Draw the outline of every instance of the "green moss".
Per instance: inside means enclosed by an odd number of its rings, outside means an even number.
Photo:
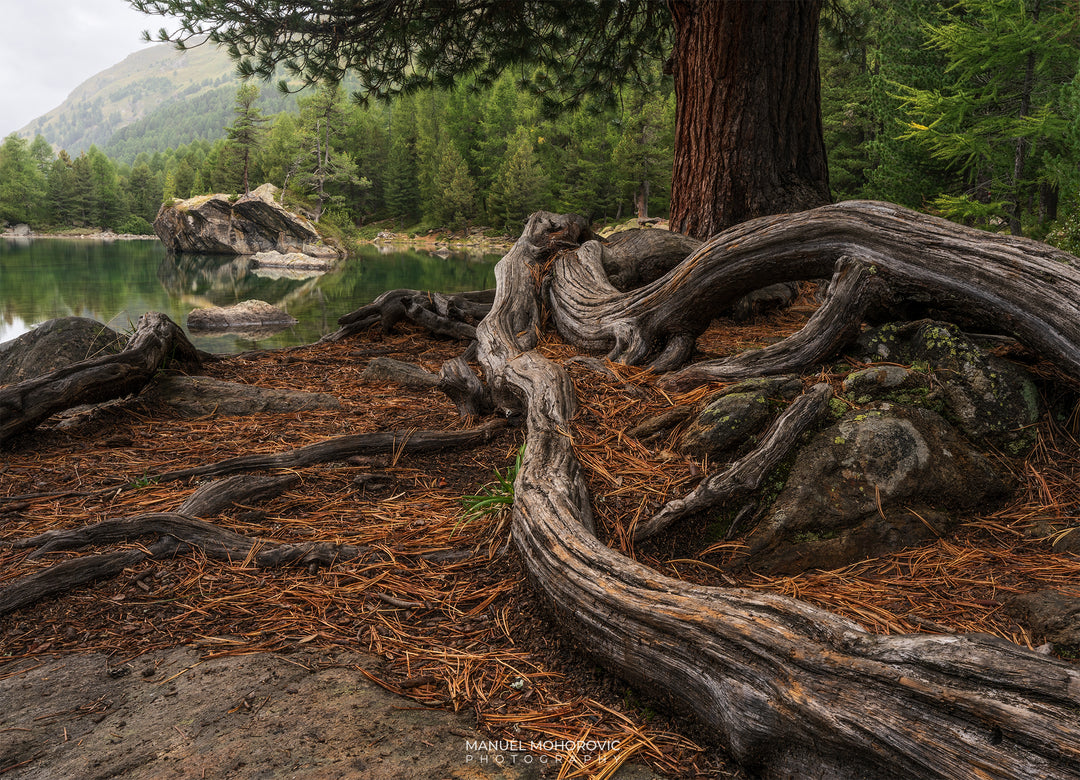
[[[720,513],[713,522],[708,523],[706,527],[706,541],[711,544],[724,540],[732,524],[737,513],[733,508]]]
[[[790,539],[791,542],[796,544],[809,543],[834,539],[839,536],[839,532],[831,529],[820,531],[804,531],[794,534]]]

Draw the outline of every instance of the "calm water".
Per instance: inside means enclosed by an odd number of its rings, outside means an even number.
[[[209,352],[234,353],[248,349],[278,347],[309,343],[337,329],[336,318],[374,299],[385,290],[403,287],[452,293],[494,287],[494,266],[500,257],[454,255],[447,259],[412,251],[381,254],[376,247],[367,247],[361,256],[348,259],[339,270],[321,276],[310,272],[283,272],[277,269],[250,269],[232,257],[192,255],[169,256],[158,241],[86,241],[59,239],[0,239],[0,343],[16,337],[39,323],[55,317],[77,315],[99,320],[118,330],[129,331],[140,315],[150,310],[161,311],[186,328],[186,315],[194,308],[210,305],[227,305],[249,299],[261,299],[287,310],[300,324],[268,336],[202,335],[191,337],[196,346]]]

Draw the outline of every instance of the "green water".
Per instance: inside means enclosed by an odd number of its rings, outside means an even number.
[[[289,275],[274,269],[248,269],[245,262],[222,256],[187,255],[169,256],[157,240],[105,241],[54,239],[0,239],[0,343],[15,337],[50,318],[73,315],[89,317],[126,332],[145,311],[161,311],[186,328],[186,315],[194,308],[211,305],[225,306],[251,298],[266,301],[287,310],[299,324],[267,336],[193,335],[191,340],[201,349],[221,353],[234,353],[249,349],[281,347],[309,343],[337,329],[336,318],[368,302],[387,289],[408,288],[447,292],[493,288],[496,256],[452,255],[449,259],[412,251],[381,254],[376,247],[365,247],[361,255],[348,260],[336,271],[320,275],[309,272]]]

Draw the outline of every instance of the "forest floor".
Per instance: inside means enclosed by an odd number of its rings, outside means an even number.
[[[513,551],[506,514],[464,519],[462,500],[506,473],[523,441],[523,432],[509,427],[487,443],[465,451],[356,457],[299,470],[300,484],[272,499],[205,519],[238,533],[274,542],[324,540],[360,546],[366,554],[326,569],[258,569],[246,561],[223,563],[189,551],[167,560],[150,560],[109,579],[0,618],[0,773],[16,777],[611,777],[741,778],[719,747],[689,719],[599,668],[551,619]],[[591,488],[599,533],[607,544],[669,575],[711,585],[753,587],[793,596],[847,616],[874,632],[986,632],[1031,647],[1042,643],[1001,609],[1007,595],[1053,587],[1079,596],[1080,558],[1052,552],[1050,540],[1032,532],[1040,521],[1080,511],[1080,450],[1072,433],[1046,419],[1032,454],[1011,464],[1019,486],[1011,502],[970,518],[949,538],[838,570],[784,577],[744,574],[737,583],[724,567],[742,540],[725,541],[704,515],[636,548],[630,534],[633,524],[694,485],[711,466],[674,452],[674,438],[647,446],[626,435],[629,428],[676,405],[697,403],[717,385],[674,397],[655,389],[648,371],[614,364],[600,373],[550,336],[539,348],[568,367],[582,404],[571,435]],[[463,346],[407,329],[388,337],[374,329],[346,342],[240,355],[205,364],[206,375],[253,384],[331,393],[343,401],[342,410],[229,418],[178,419],[135,398],[43,427],[17,441],[0,464],[0,586],[61,560],[94,552],[54,553],[35,560],[9,542],[51,530],[144,513],[175,510],[199,484],[157,481],[154,475],[255,452],[278,452],[346,434],[399,429],[453,430],[468,427],[442,393],[364,381],[363,368],[376,355],[408,360],[435,372]],[[699,342],[700,357],[716,357],[778,340],[800,327],[814,308],[806,302],[746,325],[719,320]],[[482,763],[475,740],[501,740]],[[840,382],[842,371],[806,378]],[[526,764],[518,748],[534,747]]]

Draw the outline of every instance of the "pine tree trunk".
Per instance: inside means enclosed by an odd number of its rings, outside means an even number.
[[[677,34],[673,62],[676,96],[676,133],[671,212],[671,228],[702,239],[753,217],[817,207],[831,201],[821,116],[817,29],[821,0],[762,0],[755,2],[704,0],[672,0],[670,5]]]

